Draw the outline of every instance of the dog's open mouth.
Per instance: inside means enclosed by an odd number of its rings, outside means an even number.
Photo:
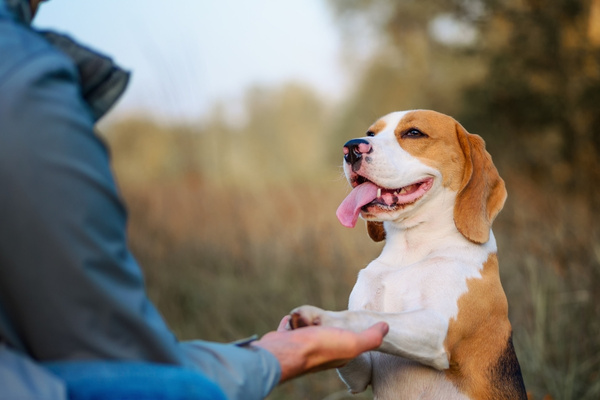
[[[352,191],[341,204],[337,210],[336,214],[343,226],[350,227],[354,227],[361,211],[374,206],[382,209],[391,211],[414,203],[422,197],[433,185],[433,177],[428,177],[420,180],[400,188],[390,189],[381,187],[372,182],[359,176]]]

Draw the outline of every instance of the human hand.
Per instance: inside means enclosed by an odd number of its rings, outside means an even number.
[[[306,373],[341,367],[365,351],[373,350],[381,345],[383,339],[390,327],[384,322],[380,322],[363,331],[358,333],[338,328],[315,326],[305,327],[291,331],[286,328],[290,317],[286,316],[282,320],[277,331],[267,333],[259,340],[251,344],[254,346],[261,347],[275,355],[280,362],[282,373],[280,383]]]

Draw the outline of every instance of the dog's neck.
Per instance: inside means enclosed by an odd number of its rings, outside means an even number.
[[[462,236],[455,226],[453,216],[456,193],[443,188],[438,188],[437,192],[429,200],[418,207],[409,211],[401,218],[394,221],[388,221],[384,222],[386,234],[386,243],[378,260],[389,265],[399,266],[408,265],[423,260],[432,253],[445,248],[468,247],[475,245]]]

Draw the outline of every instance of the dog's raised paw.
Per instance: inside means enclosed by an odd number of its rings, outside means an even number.
[[[290,317],[291,317],[289,322],[291,329],[296,329],[304,327],[321,325],[321,316],[322,310],[316,307],[310,306],[303,306],[295,309],[290,313]]]

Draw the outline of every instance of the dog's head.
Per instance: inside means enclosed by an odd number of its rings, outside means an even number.
[[[359,215],[366,219],[369,234],[373,240],[379,241],[385,238],[382,221],[398,221],[419,210],[424,204],[444,190],[456,193],[453,214],[455,226],[462,235],[476,243],[488,242],[491,224],[503,206],[506,198],[505,186],[496,169],[481,137],[469,133],[453,118],[433,111],[417,110],[392,113],[376,121],[368,130],[366,136],[348,141],[344,147],[344,171],[353,189],[338,209],[337,215],[343,225],[353,228]]]

